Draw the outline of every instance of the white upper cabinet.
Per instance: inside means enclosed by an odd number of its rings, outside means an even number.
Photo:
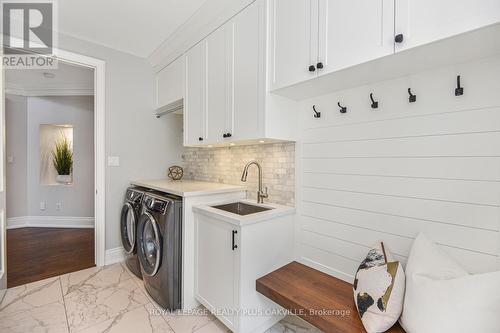
[[[232,79],[232,25],[226,24],[214,32],[206,39],[207,49],[207,84],[206,88],[207,92],[207,123],[208,133],[207,138],[209,142],[215,142],[220,141],[228,136],[232,136],[232,116],[233,112]]]
[[[246,140],[258,137],[263,137],[264,107],[264,103],[266,88],[265,81],[266,77],[265,72],[266,65],[265,50],[265,5],[264,1],[257,1],[233,19],[231,23],[234,36],[233,55],[234,53],[233,66],[234,71],[233,75],[234,111],[234,127],[233,140]]]
[[[161,107],[170,104],[179,100],[183,98],[183,81],[184,70],[183,57],[180,57],[156,74],[156,85],[157,107]]]
[[[318,42],[318,0],[269,0],[270,34],[270,88],[273,90],[287,86],[313,78],[317,76],[316,66],[317,62]]]
[[[185,76],[186,80],[185,85],[184,114],[184,144],[188,146],[202,144],[206,139],[206,131],[205,127],[206,115],[206,42],[202,41],[187,52],[184,57],[185,65]]]
[[[473,30],[496,23],[500,21],[500,0],[426,0],[396,0],[396,35],[402,34],[402,42],[396,44],[396,51],[403,50]]]
[[[319,75],[329,73],[394,53],[394,0],[319,0],[319,53],[316,67]]]

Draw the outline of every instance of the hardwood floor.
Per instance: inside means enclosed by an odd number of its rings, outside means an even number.
[[[9,288],[55,276],[95,266],[94,251],[94,229],[54,228],[21,228],[7,230],[7,282]]]

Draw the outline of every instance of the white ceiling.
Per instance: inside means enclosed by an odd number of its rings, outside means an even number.
[[[42,92],[54,91],[54,94],[59,94],[62,92],[83,94],[93,91],[94,83],[94,70],[89,68],[64,63],[60,61],[57,69],[5,69],[6,93],[12,93],[29,94],[37,95],[37,92]],[[54,74],[54,78],[46,78],[43,73],[49,73]]]
[[[65,34],[142,57],[147,57],[166,39],[170,36],[201,7],[205,0],[69,0],[58,1],[59,32]]]

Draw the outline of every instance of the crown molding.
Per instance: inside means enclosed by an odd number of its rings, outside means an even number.
[[[256,0],[212,0],[206,2],[182,25],[151,54],[148,59],[154,70],[158,72],[180,56],[190,48],[205,38],[216,29],[221,26]]]
[[[28,97],[53,96],[94,96],[94,88],[81,85],[75,85],[67,84],[63,86],[41,87],[31,86],[26,86],[9,83],[6,83],[5,90],[6,94],[16,95]]]

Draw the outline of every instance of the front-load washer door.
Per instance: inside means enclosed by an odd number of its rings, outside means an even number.
[[[122,242],[125,252],[131,254],[136,250],[136,236],[137,218],[136,211],[130,203],[125,203],[122,209],[121,218],[121,226],[120,224]]]
[[[138,256],[144,273],[149,276],[154,276],[157,272],[160,266],[161,260],[161,236],[159,226],[154,217],[146,211],[141,217],[139,221],[138,236]]]

